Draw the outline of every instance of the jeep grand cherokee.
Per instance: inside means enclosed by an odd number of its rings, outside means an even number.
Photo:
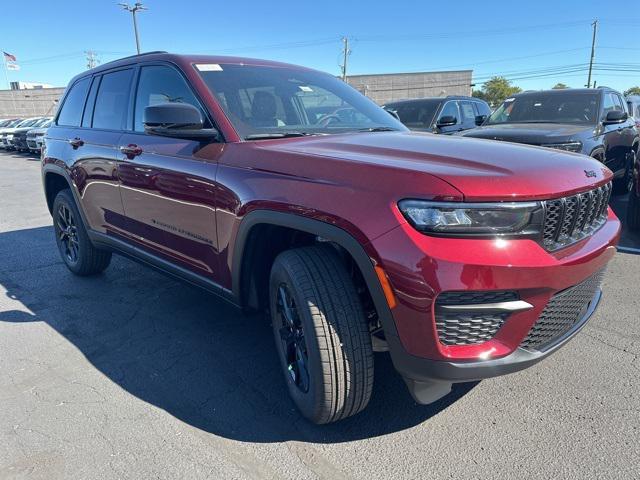
[[[452,384],[506,374],[532,365],[561,347],[582,328],[598,305],[605,266],[614,254],[621,224],[608,206],[613,174],[597,160],[555,150],[411,132],[389,114],[336,77],[302,67],[245,58],[175,55],[159,52],[121,59],[82,73],[70,82],[53,125],[47,130],[42,157],[43,182],[60,255],[70,271],[78,275],[96,275],[108,267],[113,252],[124,254],[223,296],[241,307],[268,312],[287,389],[301,413],[315,423],[329,423],[355,414],[367,406],[373,386],[374,352],[387,350],[416,401],[427,404],[449,393]]]

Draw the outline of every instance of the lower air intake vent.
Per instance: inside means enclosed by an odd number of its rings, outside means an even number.
[[[529,350],[543,350],[553,345],[564,335],[580,322],[600,288],[604,274],[603,269],[581,283],[563,291],[553,296],[544,309],[539,318],[519,347]]]
[[[496,311],[477,309],[450,311],[446,307],[494,305],[503,302],[509,302],[518,300],[518,293],[511,291],[462,291],[460,292],[445,292],[439,295],[436,302],[436,326],[440,342],[446,345],[473,345],[485,342],[493,338],[504,322],[512,312],[506,311]]]

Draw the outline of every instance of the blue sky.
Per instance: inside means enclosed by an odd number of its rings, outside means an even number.
[[[524,89],[549,88],[559,81],[578,88],[585,84],[591,41],[591,20],[600,19],[596,56],[600,68],[593,77],[599,83],[623,90],[640,82],[640,14],[620,8],[612,9],[604,1],[540,0],[535,2],[495,1],[491,2],[373,1],[362,2],[343,0],[294,1],[282,0],[271,2],[252,0],[229,2],[197,0],[146,0],[145,5],[150,9],[139,14],[142,51],[161,50],[184,53],[208,53],[266,58],[300,64],[337,74],[341,60],[341,37],[347,35],[352,43],[348,74],[473,69],[477,87],[491,75],[504,74]],[[9,72],[9,79],[64,85],[74,75],[85,68],[84,50],[95,50],[102,63],[136,52],[130,16],[116,2],[102,0],[30,1],[16,2],[3,11],[3,25],[0,31],[0,49],[16,55],[22,68],[19,72]]]

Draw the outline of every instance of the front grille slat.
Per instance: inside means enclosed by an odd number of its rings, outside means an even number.
[[[545,219],[543,229],[543,245],[546,250],[553,251],[568,246],[597,231],[606,221],[608,204],[612,188],[611,182],[588,192],[564,198],[544,201]]]
[[[521,348],[528,350],[543,350],[553,345],[582,320],[584,314],[600,288],[604,275],[604,269],[599,271],[581,283],[575,286],[558,293],[551,298],[543,310],[540,316],[520,345]]]

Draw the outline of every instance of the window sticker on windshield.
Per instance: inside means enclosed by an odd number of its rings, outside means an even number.
[[[538,107],[542,105],[543,104],[539,102],[535,102],[537,103],[534,103],[534,107]]]
[[[508,98],[503,101],[506,103],[512,102],[516,99],[512,97],[510,98]]]
[[[311,88],[307,86],[302,86],[303,85],[299,86],[299,88],[301,91],[308,92],[313,92],[312,88]]]
[[[196,64],[195,67],[200,71],[223,71],[222,67],[218,64]]]

